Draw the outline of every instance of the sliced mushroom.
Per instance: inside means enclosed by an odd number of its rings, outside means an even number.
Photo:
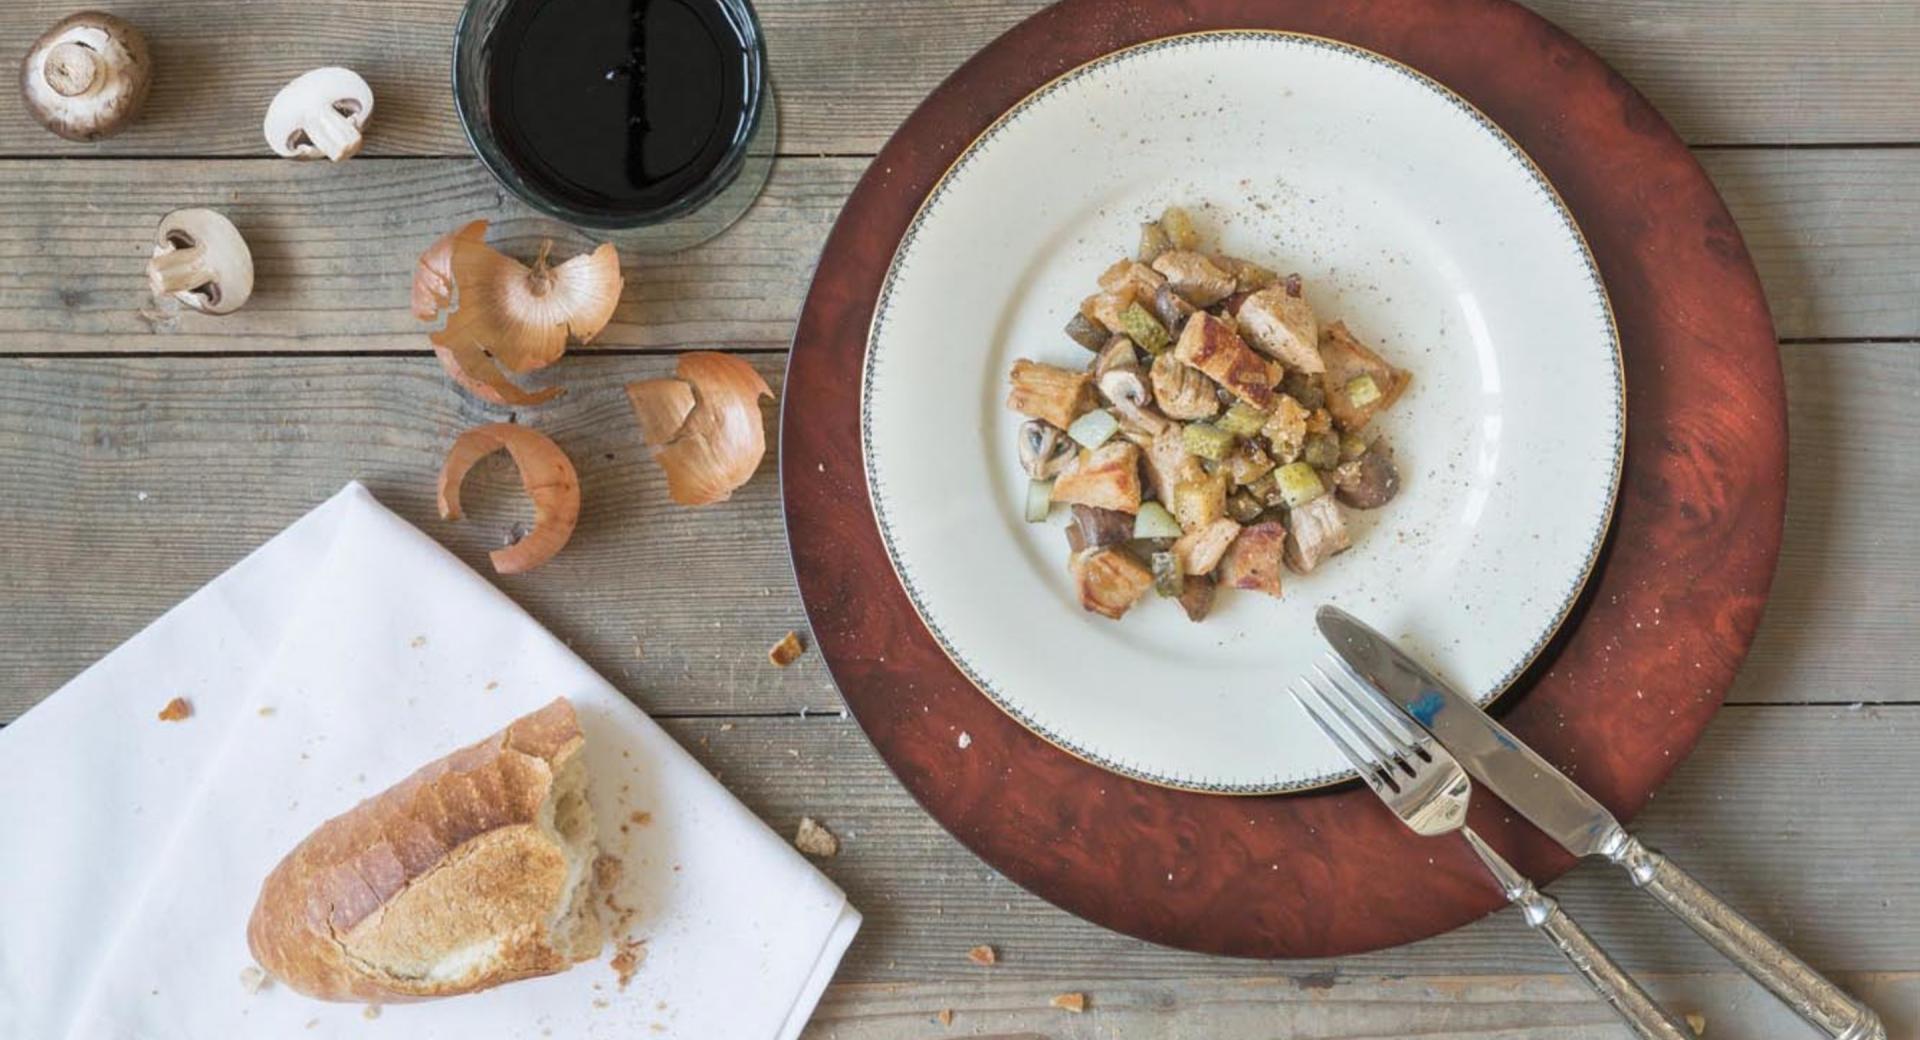
[[[146,272],[154,295],[172,297],[188,307],[210,314],[228,314],[246,303],[253,289],[254,271],[249,247],[234,225],[223,214],[207,209],[181,209],[165,216],[155,234],[152,256]]]
[[[1167,353],[1156,357],[1149,371],[1157,403],[1164,414],[1175,419],[1189,420],[1210,418],[1220,410],[1220,403],[1215,391],[1215,386],[1207,376]]]
[[[1150,434],[1157,434],[1168,427],[1170,421],[1152,408],[1153,396],[1139,369],[1135,366],[1131,368],[1114,367],[1101,376],[1098,383],[1100,392],[1118,415],[1123,427],[1131,426]]]
[[[1335,494],[1341,503],[1362,510],[1378,508],[1392,500],[1399,490],[1400,478],[1396,468],[1388,457],[1380,451],[1370,451],[1354,460],[1340,464],[1334,471]]]
[[[1075,443],[1058,428],[1036,418],[1027,422],[1021,427],[1019,449],[1022,466],[1033,480],[1047,480],[1058,476],[1070,466],[1076,457]]]
[[[1132,538],[1135,522],[1134,517],[1128,513],[1076,504],[1071,507],[1070,522],[1066,530],[1070,548],[1075,553],[1088,548],[1098,548],[1122,544]]]
[[[1108,338],[1103,346],[1098,352],[1090,369],[1096,381],[1114,368],[1135,369],[1139,368],[1139,359],[1133,342],[1125,335],[1113,335]]]
[[[364,79],[352,71],[341,67],[322,67],[305,73],[283,87],[270,104],[263,124],[268,145],[280,156],[299,159],[327,158],[337,162],[355,156],[362,146],[362,131],[373,109],[373,94]]]
[[[86,10],[63,19],[37,40],[21,64],[21,87],[25,105],[39,123],[64,139],[88,141],[116,133],[136,115],[147,95],[152,67],[146,41],[136,28],[112,14]]]

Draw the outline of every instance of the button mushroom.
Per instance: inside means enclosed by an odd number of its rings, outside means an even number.
[[[1123,426],[1137,429],[1154,435],[1168,427],[1170,421],[1152,408],[1152,394],[1137,365],[1133,367],[1117,367],[1110,369],[1100,376],[1098,385],[1101,394],[1118,414]]]
[[[149,89],[151,63],[146,42],[140,31],[118,17],[98,11],[82,11],[63,19],[37,40],[21,64],[21,88],[26,107],[40,124],[65,139],[87,141],[111,135],[126,125],[140,109]]]
[[[1033,480],[1047,480],[1058,476],[1070,466],[1076,457],[1075,445],[1060,429],[1036,418],[1022,425],[1020,434],[1019,450],[1022,466]]]
[[[222,214],[208,209],[182,209],[166,215],[155,233],[152,258],[146,271],[155,296],[170,296],[193,309],[212,314],[226,314],[238,309],[250,298],[255,273],[249,248],[234,225]]]
[[[263,126],[268,145],[280,156],[299,159],[325,158],[338,162],[356,155],[362,146],[361,131],[373,111],[373,95],[367,83],[356,73],[341,67],[323,67],[305,73],[284,87],[271,102]]]
[[[1155,397],[1163,413],[1175,419],[1189,420],[1210,418],[1220,410],[1220,402],[1214,391],[1214,385],[1204,374],[1175,358],[1169,353],[1155,358],[1150,370]]]

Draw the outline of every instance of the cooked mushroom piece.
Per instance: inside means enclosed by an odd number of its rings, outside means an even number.
[[[1150,569],[1123,549],[1108,547],[1075,552],[1070,558],[1069,569],[1075,578],[1083,609],[1117,620],[1152,587],[1153,579]]]
[[[1022,425],[1019,437],[1019,452],[1023,468],[1033,480],[1048,480],[1056,477],[1072,464],[1076,455],[1074,443],[1063,431],[1041,420],[1033,419]]]
[[[145,100],[150,85],[151,61],[143,34],[121,18],[99,11],[82,11],[62,20],[37,39],[21,64],[21,86],[24,103],[37,122],[54,133],[69,140],[90,141],[116,133],[131,121]]]
[[[1100,376],[1098,385],[1100,392],[1120,418],[1123,427],[1132,427],[1156,435],[1170,425],[1168,419],[1152,408],[1153,397],[1139,369],[1135,367],[1115,367]]]
[[[1156,402],[1163,414],[1175,419],[1190,420],[1211,418],[1221,409],[1212,381],[1202,373],[1168,353],[1155,358],[1149,373]]]
[[[1099,548],[1121,544],[1131,539],[1134,527],[1134,516],[1113,510],[1077,504],[1071,507],[1067,536],[1071,550],[1075,552],[1090,548]]]
[[[1112,335],[1105,340],[1104,344],[1098,351],[1090,370],[1095,380],[1099,380],[1107,372],[1116,368],[1127,369],[1139,369],[1139,358],[1133,342],[1124,335]]]
[[[265,138],[276,155],[299,159],[326,158],[336,162],[355,156],[362,146],[362,130],[373,111],[373,94],[364,79],[351,70],[338,67],[324,67],[308,71],[283,87],[269,106],[264,123]]]
[[[1285,543],[1285,561],[1290,568],[1301,574],[1308,574],[1327,558],[1350,547],[1351,543],[1343,515],[1333,496],[1323,495],[1291,510],[1289,517],[1290,526]]]
[[[1187,320],[1197,309],[1174,291],[1170,285],[1163,284],[1156,291],[1152,299],[1152,310],[1155,316],[1171,334],[1177,336]]]
[[[1204,620],[1210,611],[1216,590],[1216,584],[1212,575],[1194,575],[1185,577],[1182,590],[1177,601],[1191,622],[1198,622]]]
[[[1381,507],[1393,499],[1399,490],[1400,479],[1396,468],[1388,457],[1378,450],[1370,450],[1356,459],[1341,464],[1335,469],[1333,480],[1337,497],[1340,502],[1357,509],[1372,509]]]
[[[247,302],[253,288],[254,272],[250,249],[236,228],[224,215],[208,209],[184,209],[168,214],[157,228],[147,272],[151,288],[156,297],[171,297],[193,309],[215,315],[231,313]]]

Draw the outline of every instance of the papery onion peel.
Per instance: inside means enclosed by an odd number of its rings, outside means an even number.
[[[522,374],[551,364],[563,355],[570,335],[582,343],[590,342],[610,322],[623,286],[617,252],[610,242],[553,267],[546,262],[552,241],[544,242],[532,268],[489,248],[483,241],[456,234],[451,242],[449,266],[457,294],[445,328],[431,337],[436,344],[449,345],[464,341],[479,345],[508,370]]]
[[[581,499],[577,473],[569,458],[552,440],[535,430],[510,423],[494,423],[468,430],[455,439],[443,466],[438,483],[438,509],[443,520],[461,520],[460,487],[475,463],[498,450],[506,450],[518,468],[524,489],[535,506],[535,524],[531,531],[511,545],[490,552],[491,563],[499,574],[517,574],[533,569],[557,554],[569,540],[580,515]]]
[[[715,352],[693,352],[680,355],[675,378],[642,380],[626,385],[643,436],[667,475],[670,497],[684,505],[702,505],[726,500],[753,475],[765,453],[766,446],[759,399],[774,396],[764,379],[746,360]]]

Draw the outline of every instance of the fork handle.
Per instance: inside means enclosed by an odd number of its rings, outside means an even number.
[[[1885,1040],[1887,1033],[1873,1011],[1831,983],[1663,855],[1628,835],[1608,853],[1609,859],[1627,871],[1634,884],[1652,894],[1658,902],[1807,1021],[1836,1040]]]
[[[1461,833],[1501,886],[1510,903],[1520,908],[1527,924],[1545,935],[1602,999],[1611,1005],[1624,1022],[1643,1040],[1694,1040],[1692,1030],[1669,1014],[1607,955],[1601,947],[1559,907],[1557,901],[1539,892],[1535,886],[1502,858],[1469,827],[1461,827]]]

